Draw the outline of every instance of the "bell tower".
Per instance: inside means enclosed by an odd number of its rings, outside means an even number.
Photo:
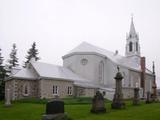
[[[138,65],[140,65],[140,47],[139,40],[139,36],[136,32],[133,20],[133,17],[131,17],[131,22],[129,34],[127,34],[126,39],[126,50],[125,55],[126,57],[131,59],[132,60]]]

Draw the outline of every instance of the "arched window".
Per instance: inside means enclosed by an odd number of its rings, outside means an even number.
[[[99,80],[100,84],[104,84],[104,62],[102,60],[99,64]]]
[[[136,42],[136,51],[138,51],[138,42]]]
[[[131,41],[129,44],[129,51],[131,52],[133,49],[133,43]]]
[[[132,36],[130,33],[129,37],[131,38]]]

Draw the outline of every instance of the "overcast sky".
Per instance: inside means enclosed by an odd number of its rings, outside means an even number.
[[[146,57],[147,63],[148,68],[152,69],[152,61],[155,61],[156,67],[156,72],[157,76],[160,76],[160,19],[160,0],[0,0],[0,47],[2,50],[2,54],[7,60],[11,50],[12,44],[16,43],[18,50],[18,56],[20,64],[25,60],[26,52],[30,48],[32,43],[35,41],[39,50],[40,61],[55,64],[62,65],[62,61],[61,57],[67,53],[82,42],[85,41],[105,49],[112,51],[118,50],[120,55],[124,55],[125,51],[126,38],[126,34],[129,30],[131,19],[132,12],[134,17],[134,22],[136,30],[139,34],[141,50],[141,55]]]

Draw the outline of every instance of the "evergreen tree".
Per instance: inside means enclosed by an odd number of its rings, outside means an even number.
[[[10,55],[10,59],[8,61],[9,65],[8,63],[8,69],[10,70],[14,67],[18,66],[19,65],[18,62],[17,53],[16,44],[14,43],[12,47],[13,47],[11,52]]]
[[[37,48],[36,50],[36,44],[37,43],[33,42],[32,46],[28,51],[27,53],[29,54],[26,56],[27,61],[26,59],[25,65],[25,67],[27,63],[30,63],[28,62],[32,59],[30,58],[35,58],[36,61],[40,59],[40,57],[38,57],[38,53],[39,55],[38,50]]]
[[[5,96],[5,84],[4,80],[6,76],[6,70],[4,68],[3,64],[3,60],[4,60],[1,54],[1,48],[0,50],[0,100],[3,100]]]

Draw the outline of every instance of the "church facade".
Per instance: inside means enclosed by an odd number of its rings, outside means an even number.
[[[124,77],[122,85],[123,87],[123,93],[125,98],[132,98],[134,94],[134,88],[139,87],[141,92],[140,93],[141,97],[145,97],[147,92],[153,93],[156,88],[154,66],[153,67],[153,72],[146,68],[145,61],[145,57],[141,57],[140,50],[139,37],[135,29],[133,19],[131,21],[130,29],[129,33],[126,38],[126,48],[125,56],[118,55],[118,51],[114,52],[109,51],[90,44],[86,42],[81,43],[81,44],[62,57],[63,61],[63,66],[58,66],[40,62],[34,60],[34,58],[28,63],[27,67],[20,70],[14,71],[6,81],[5,88],[11,90],[11,96],[12,100],[25,98],[29,97],[44,98],[52,98],[58,96],[62,98],[69,96],[93,96],[97,90],[103,91],[106,93],[105,97],[109,99],[113,98],[115,87],[115,82],[114,78],[117,71],[117,66],[120,66],[120,71]]]

